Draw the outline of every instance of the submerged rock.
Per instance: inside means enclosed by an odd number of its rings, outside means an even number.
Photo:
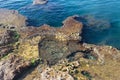
[[[17,27],[26,26],[26,18],[20,14],[19,15],[18,11],[14,10],[0,9],[0,24],[3,24],[12,26]]]
[[[33,3],[33,5],[40,4],[44,4],[48,2],[48,0],[34,0]]]
[[[105,20],[96,18],[94,16],[88,15],[84,15],[86,16],[79,16],[75,18],[76,20],[82,22],[84,25],[84,27],[89,28],[94,30],[98,30],[98,31],[107,29],[111,27],[111,26],[110,22]]]

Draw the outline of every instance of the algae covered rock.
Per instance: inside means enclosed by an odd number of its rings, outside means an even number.
[[[66,38],[65,36],[66,40],[79,40],[80,41],[82,37],[80,36],[82,32],[83,24],[80,22],[74,19],[78,16],[72,16],[70,17],[69,17],[63,21],[63,26],[57,31],[59,31],[63,34],[65,34]]]
[[[47,61],[49,65],[50,64],[54,64],[58,62],[58,60],[62,59],[63,58],[68,57],[66,56],[70,54],[70,53],[68,49],[67,44],[66,42],[62,42],[53,38],[54,37],[48,37],[50,38],[46,38],[41,41],[40,40],[39,47],[39,53],[40,57]]]

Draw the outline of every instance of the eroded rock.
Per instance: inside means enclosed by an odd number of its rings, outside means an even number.
[[[52,68],[48,68],[50,67],[46,68],[41,74],[41,76],[40,80],[63,80],[61,79],[68,80],[74,80],[74,78],[72,76],[65,72],[57,71]]]
[[[30,63],[28,61],[24,61],[21,57],[18,56],[13,54],[13,55],[8,56],[8,58],[6,59],[2,59],[4,60],[0,61],[0,79],[3,80],[12,80],[16,78],[17,78],[17,75],[18,77],[20,73],[21,73],[30,66]]]
[[[39,53],[40,57],[47,61],[48,64],[51,65],[52,65],[58,62],[58,60],[59,60],[68,56],[70,53],[68,49],[67,43],[65,42],[59,41],[50,36],[48,39],[48,37],[42,40],[39,44]]]
[[[1,9],[0,10],[0,24],[3,24],[8,25],[12,27],[16,27],[17,29],[17,27],[26,26],[26,18],[20,14],[19,15],[18,11],[13,10]],[[11,27],[7,27],[5,28],[9,28]]]
[[[14,43],[17,41],[18,41],[19,37],[19,35],[17,31],[9,30],[5,30],[1,32],[3,33],[0,34],[0,45],[5,45],[8,44],[6,45]]]

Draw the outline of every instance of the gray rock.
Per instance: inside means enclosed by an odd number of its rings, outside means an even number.
[[[33,5],[40,4],[44,4],[48,2],[47,0],[34,0],[33,3]]]
[[[17,27],[26,26],[26,19],[28,18],[26,18],[20,14],[19,15],[18,11],[14,10],[0,9],[0,24],[12,25]]]
[[[0,63],[0,80],[16,80],[17,76],[19,76],[20,72],[21,73],[30,66],[29,62],[22,60],[23,59],[18,56],[14,55],[10,55],[7,59],[3,59]]]

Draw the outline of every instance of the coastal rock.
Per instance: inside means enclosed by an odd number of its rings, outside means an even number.
[[[69,17],[63,22],[63,26],[59,28],[55,28],[45,24],[39,27],[33,27],[31,26],[19,28],[19,30],[15,29],[11,30],[9,27],[9,25],[1,24],[0,25],[3,28],[0,28],[0,59],[1,57],[0,64],[0,79],[3,80],[18,80],[18,78],[21,80],[50,80],[48,79],[55,80],[63,80],[61,79],[68,80],[72,80],[76,79],[81,80],[110,80],[110,79],[115,80],[120,80],[119,76],[120,70],[119,71],[120,59],[120,51],[117,49],[110,46],[101,46],[80,42],[82,37],[82,35],[81,34],[83,30],[83,24],[78,20],[79,16],[71,16],[73,17]],[[32,68],[37,67],[35,69],[31,69],[31,66]],[[24,76],[22,77],[21,78],[21,73]],[[28,69],[29,67],[30,71],[29,73]],[[40,63],[38,68],[38,63]],[[7,29],[4,27],[8,27]],[[26,74],[23,73],[25,71]],[[34,65],[34,67],[33,66],[30,65]]]
[[[7,55],[14,50],[13,46],[0,46],[0,59]]]
[[[39,37],[35,37],[31,40],[32,39],[29,39],[25,41],[20,43],[18,47],[18,55],[24,58],[24,59],[32,61],[32,60],[35,61],[39,59],[39,52],[38,45],[40,37],[38,36]]]
[[[44,4],[48,2],[48,0],[34,0],[33,3],[33,5],[40,4]]]
[[[64,22],[63,20],[63,25],[61,29],[59,31],[66,35],[65,39],[66,38],[68,40],[79,40],[80,42],[81,39],[80,34],[82,33],[82,29],[83,27],[82,23],[74,19],[78,16],[70,16],[72,17],[68,17]]]
[[[4,60],[0,61],[0,79],[3,80],[12,80],[17,78],[17,75],[18,77],[20,73],[21,73],[30,66],[30,63],[26,61],[23,60],[23,59],[16,55],[10,55],[10,57],[9,55],[7,59],[2,59]]]
[[[3,24],[8,25],[12,27],[16,27],[17,29],[17,27],[26,26],[26,18],[20,14],[19,15],[18,11],[14,10],[0,9],[0,24]]]
[[[4,33],[0,33],[0,45],[12,44],[13,43],[17,41],[18,41],[19,37],[19,35],[16,31],[8,30],[3,30],[2,32]]]
[[[57,71],[52,68],[48,68],[50,67],[46,68],[41,74],[41,78],[38,80],[63,80],[61,79],[68,80],[74,80],[74,78],[72,76],[65,72]]]
[[[39,53],[40,57],[46,61],[48,61],[46,62],[50,65],[52,65],[56,63],[61,59],[66,57],[66,56],[70,54],[68,53],[70,53],[68,49],[67,44],[66,42],[59,41],[50,36],[48,39],[48,37],[44,39],[41,41],[40,40],[39,47]]]

